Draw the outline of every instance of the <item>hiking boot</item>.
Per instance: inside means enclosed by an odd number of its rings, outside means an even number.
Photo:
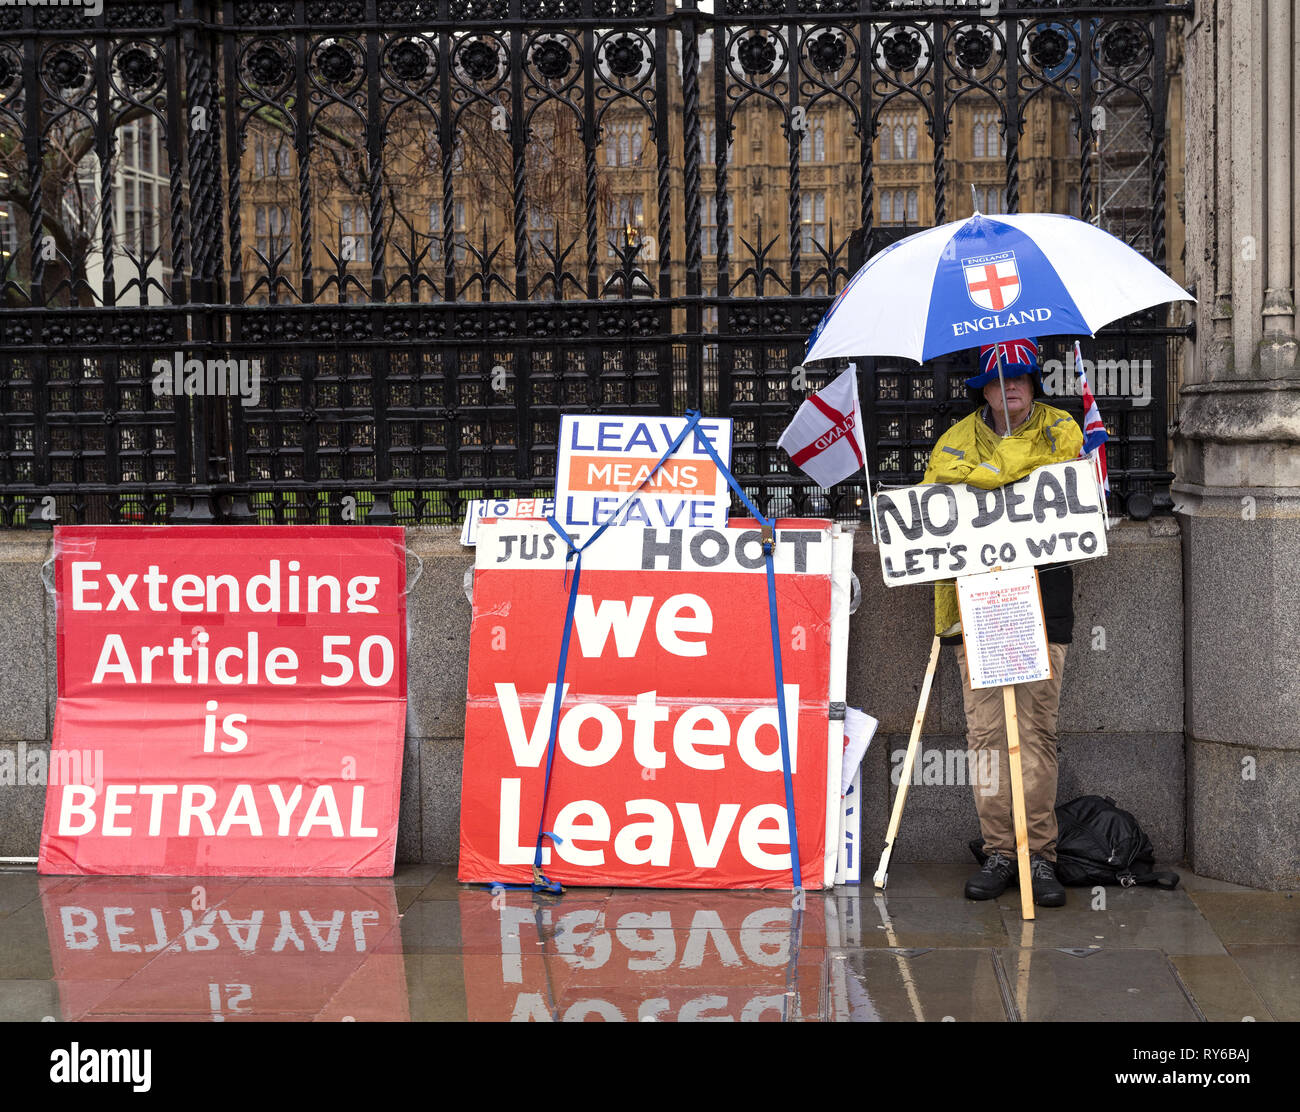
[[[1054,864],[1041,856],[1034,854],[1031,858],[1031,879],[1034,902],[1040,906],[1051,907],[1063,906],[1066,902],[1066,892],[1056,875]]]
[[[986,860],[979,873],[969,879],[966,883],[964,891],[966,898],[977,900],[993,899],[1002,894],[1017,875],[1017,867],[1015,861],[998,852],[994,852]]]

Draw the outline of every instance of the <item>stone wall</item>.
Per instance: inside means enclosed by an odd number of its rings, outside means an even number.
[[[1111,555],[1076,567],[1076,639],[1066,663],[1061,715],[1061,799],[1087,793],[1110,794],[1144,824],[1162,860],[1181,861],[1184,853],[1183,636],[1182,553],[1175,523],[1167,519],[1116,525],[1110,536]],[[423,563],[409,600],[409,707],[398,844],[400,862],[446,862],[456,860],[470,609],[463,583],[473,558],[450,529],[408,529],[408,547]],[[886,828],[892,796],[890,753],[905,749],[931,642],[931,588],[885,588],[869,532],[856,533],[855,569],[862,586],[861,604],[851,623],[848,699],[882,721],[865,763],[863,838],[865,861],[873,865]],[[40,574],[50,549],[49,533],[0,532],[0,665],[8,693],[0,710],[0,747],[48,746],[54,710],[54,609]],[[962,861],[969,856],[964,844],[979,832],[970,785],[930,783],[911,787],[895,861]],[[0,785],[0,856],[35,856],[44,802],[43,786]],[[941,657],[923,743],[926,750],[963,750],[964,721],[956,662],[947,648]],[[766,601],[762,596],[755,601],[765,630]]]

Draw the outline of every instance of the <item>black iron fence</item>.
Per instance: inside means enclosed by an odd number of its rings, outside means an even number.
[[[892,0],[718,0],[713,12],[657,0],[107,0],[100,15],[65,3],[0,9],[0,523],[232,521],[457,523],[465,497],[550,490],[560,412],[680,413],[686,406],[734,418],[734,469],[765,512],[860,515],[861,485],[820,492],[774,445],[801,399],[839,367],[798,368],[806,337],[863,256],[903,234],[967,214],[972,190],[987,210],[1074,209],[1166,265],[1168,36],[1185,5],[1120,2],[910,3]],[[1146,391],[1102,398],[1115,492],[1168,504],[1167,397],[1181,330],[1160,309],[1122,323],[1089,343],[1089,356],[1144,366]],[[863,360],[860,381],[875,480],[891,485],[919,481],[932,441],[964,411],[972,355],[922,365]]]

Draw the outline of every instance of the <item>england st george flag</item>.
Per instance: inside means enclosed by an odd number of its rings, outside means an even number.
[[[856,379],[856,365],[852,365],[820,391],[810,396],[801,406],[778,442],[797,466],[825,489],[848,478],[864,467],[866,451]]]

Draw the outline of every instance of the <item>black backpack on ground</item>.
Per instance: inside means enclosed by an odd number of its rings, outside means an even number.
[[[1152,844],[1132,814],[1117,807],[1112,798],[1090,795],[1077,798],[1056,808],[1058,827],[1056,873],[1061,883],[1068,886],[1119,885],[1126,886],[1150,884],[1167,889],[1176,888],[1181,878],[1175,872],[1153,872],[1155,860]],[[982,849],[983,839],[975,839],[968,844],[981,866],[987,858]]]

